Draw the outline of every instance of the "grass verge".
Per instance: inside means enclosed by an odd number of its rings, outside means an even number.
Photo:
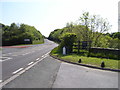
[[[61,59],[66,60],[72,62],[78,63],[78,62],[80,58],[82,62],[81,63],[81,64],[85,64],[94,66],[101,67],[101,62],[104,61],[105,63],[105,68],[116,69],[120,69],[119,64],[119,60],[110,59],[100,58],[92,57],[88,57],[76,54],[62,55],[59,51],[57,46],[56,48],[55,48],[51,51],[51,55],[56,56]]]

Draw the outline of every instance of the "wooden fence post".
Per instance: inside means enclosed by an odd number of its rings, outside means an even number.
[[[78,55],[80,52],[80,41],[78,41]]]

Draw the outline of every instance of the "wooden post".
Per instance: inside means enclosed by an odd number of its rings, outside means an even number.
[[[91,41],[87,42],[89,43],[88,50],[88,58],[90,55],[90,51],[91,45]]]
[[[78,41],[78,55],[80,52],[80,41]]]

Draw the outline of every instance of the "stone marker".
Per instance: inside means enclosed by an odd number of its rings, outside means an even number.
[[[63,55],[66,55],[66,49],[67,48],[63,47]]]

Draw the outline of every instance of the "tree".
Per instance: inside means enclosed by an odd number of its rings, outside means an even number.
[[[102,17],[95,15],[91,15],[90,17],[89,12],[84,12],[82,15],[82,17],[80,17],[79,22],[80,25],[84,25],[86,27],[84,31],[85,33],[85,37],[86,41],[93,41],[94,39],[95,44],[94,42],[94,46],[96,46],[98,41],[100,37],[103,33],[108,31],[110,29],[111,25],[109,25],[109,21],[108,23],[107,19],[103,19]]]
[[[75,43],[77,36],[76,38],[76,34],[72,33],[67,33],[62,36],[61,37],[60,49],[62,50],[63,47],[66,47],[68,55],[70,52],[71,54],[73,47],[72,49],[73,45],[74,41]]]
[[[7,26],[3,24],[0,23],[0,25],[2,28],[2,45],[11,45],[24,44],[24,42],[25,44],[24,39],[30,39],[30,43],[32,43],[32,41],[35,41],[39,43],[42,42],[44,42],[42,34],[41,35],[40,31],[38,31],[35,27],[24,24],[22,24],[19,26],[14,23],[13,23],[9,26]]]
[[[110,36],[113,38],[117,38],[120,39],[120,32],[116,32],[114,34],[113,32]]]

